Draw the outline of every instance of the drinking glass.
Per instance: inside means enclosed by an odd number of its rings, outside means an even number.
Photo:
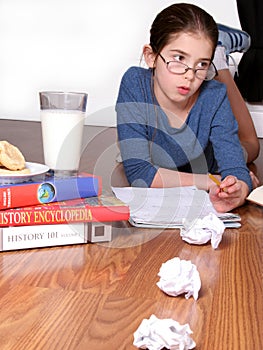
[[[70,92],[43,91],[39,93],[40,101],[40,113],[45,164],[56,173],[68,175],[73,175],[78,172],[80,159],[84,125],[88,95],[86,93]]]

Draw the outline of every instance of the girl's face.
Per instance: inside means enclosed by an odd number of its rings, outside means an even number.
[[[155,95],[159,103],[162,107],[172,111],[174,105],[180,106],[185,106],[189,98],[197,93],[203,81],[196,77],[194,70],[188,70],[185,74],[179,75],[169,72],[167,65],[159,55],[154,60],[155,73],[154,71],[154,89]],[[213,49],[211,41],[201,33],[180,33],[174,35],[169,42],[160,53],[166,62],[173,61],[178,61],[183,63],[189,67],[195,69],[207,69],[210,65]]]

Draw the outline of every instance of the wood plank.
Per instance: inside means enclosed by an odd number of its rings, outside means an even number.
[[[101,295],[97,295],[86,293],[44,288],[17,285],[11,288],[5,296],[1,298],[0,303],[1,312],[0,315],[0,328],[1,350],[9,350],[13,349],[20,350],[33,350],[40,349],[59,350],[80,349],[79,344],[89,327],[92,320],[104,303],[104,299]]]

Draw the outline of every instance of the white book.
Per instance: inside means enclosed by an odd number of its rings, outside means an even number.
[[[17,226],[13,227],[0,227],[0,251],[4,251],[25,249],[45,247],[69,245],[82,244],[90,242],[92,243],[112,241],[112,226],[110,222],[105,223],[95,222],[89,223],[60,224],[44,225]]]
[[[260,186],[256,188],[251,192],[247,198],[247,200],[248,200],[257,204],[263,206],[263,185],[261,186]]]

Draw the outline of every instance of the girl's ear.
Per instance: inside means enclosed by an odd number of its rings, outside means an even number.
[[[154,54],[151,46],[149,45],[145,45],[143,48],[143,53],[144,59],[149,68],[154,68],[155,64],[156,54]]]

